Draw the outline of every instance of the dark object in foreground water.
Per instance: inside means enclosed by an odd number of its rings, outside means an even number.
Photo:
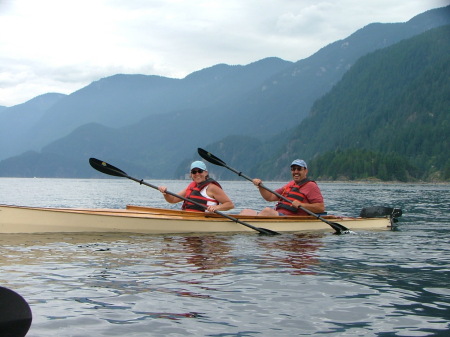
[[[4,287],[0,287],[0,337],[22,337],[26,335],[31,325],[32,319],[32,312],[27,302],[22,296],[10,289]]]

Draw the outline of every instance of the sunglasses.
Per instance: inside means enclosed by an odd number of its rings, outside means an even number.
[[[202,169],[196,169],[198,170],[194,169],[192,171],[191,169],[191,174],[203,173],[205,171]]]
[[[295,170],[300,171],[301,171],[305,168],[302,167],[294,166],[292,168],[291,166],[291,171],[297,171]]]

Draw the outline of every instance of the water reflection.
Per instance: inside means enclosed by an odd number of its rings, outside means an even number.
[[[284,235],[276,240],[262,240],[258,242],[270,255],[263,267],[266,268],[277,268],[284,267],[283,270],[287,267],[292,275],[313,275],[316,273],[313,267],[320,263],[317,252],[323,245],[321,238],[326,234],[292,234],[290,235]]]
[[[232,248],[229,243],[231,236],[214,236],[206,235],[204,236],[169,237],[164,240],[168,243],[168,247],[164,249],[165,258],[172,263],[176,263],[176,261],[170,261],[171,256],[181,251],[185,258],[185,262],[194,268],[190,271],[199,272],[207,271],[214,274],[226,273],[226,267],[233,263],[233,258],[231,252]],[[169,244],[177,244],[175,248]]]

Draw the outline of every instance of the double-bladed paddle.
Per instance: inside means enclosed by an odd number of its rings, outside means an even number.
[[[228,169],[242,177],[252,182],[252,179],[240,172],[230,167],[222,160],[204,149],[198,148],[198,152],[200,156],[209,162],[216,165],[224,167]],[[303,207],[299,206],[300,209],[307,213],[328,224],[335,230],[335,234],[347,234],[351,232],[349,229],[342,225],[335,222],[331,222],[325,219]],[[292,204],[292,201],[265,186],[261,183],[259,186],[270,192],[274,194],[279,198],[284,200]]]
[[[26,335],[31,325],[32,319],[32,313],[28,304],[22,296],[10,289],[4,287],[0,287],[0,336],[5,337],[22,337]]]
[[[89,161],[90,165],[95,169],[103,173],[114,176],[124,177],[130,179],[139,183],[158,190],[158,187],[149,183],[145,182],[141,179],[137,179],[130,176],[123,171],[103,161],[94,158],[90,158]],[[256,227],[242,221],[216,210],[214,213],[218,214],[235,222],[243,225],[257,231],[261,234],[270,235],[277,235],[281,233],[279,233],[268,229]],[[195,201],[181,196],[176,194],[169,191],[166,191],[165,193],[204,208],[208,207]]]

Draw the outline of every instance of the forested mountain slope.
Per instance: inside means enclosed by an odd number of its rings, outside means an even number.
[[[450,25],[433,30],[361,58],[334,89],[313,105],[310,117],[304,120],[295,130],[284,151],[284,155],[295,153],[310,160],[314,159],[312,166],[315,175],[335,179],[339,177],[361,178],[372,176],[388,180],[414,178],[424,179],[431,178],[449,179],[450,151]],[[373,151],[371,171],[363,169],[370,160],[354,149]],[[382,166],[382,161],[392,163],[389,170]],[[278,162],[285,156],[279,156]]]
[[[302,158],[308,161],[311,176],[318,179],[374,179],[407,181],[414,180],[437,181],[450,180],[450,24],[427,32],[384,49],[372,53],[360,59],[331,91],[314,104],[309,117],[292,130],[280,134],[264,142],[236,136],[227,138],[207,146],[207,150],[217,155],[229,164],[254,176],[274,180],[284,180],[290,178],[289,163],[295,158]],[[236,175],[224,169],[215,169],[221,179],[235,179]]]

